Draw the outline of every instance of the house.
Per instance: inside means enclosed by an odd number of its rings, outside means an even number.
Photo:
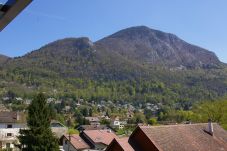
[[[24,129],[26,127],[25,116],[23,113],[19,112],[0,112],[0,149],[7,149],[12,148],[10,149],[16,150],[14,144],[17,144],[18,142],[17,136],[19,136],[19,131],[20,129]]]
[[[127,123],[127,121],[120,121],[119,118],[120,117],[116,117],[115,119],[111,121],[110,126],[114,128],[123,129],[124,127]]]
[[[111,142],[114,138],[118,138],[118,137],[115,133],[110,130],[85,130],[85,132],[84,130],[82,134],[81,132],[81,137],[90,145],[91,149],[98,150],[105,150],[106,148]]]
[[[132,119],[134,115],[134,113],[133,112],[129,110],[127,113],[127,117],[128,119]]]
[[[50,103],[55,101],[55,98],[47,98],[47,103],[50,104]]]
[[[11,99],[8,97],[3,97],[2,100],[5,101],[9,101]]]
[[[65,127],[62,123],[58,122],[60,121],[52,120],[50,126],[52,131],[58,139],[59,138],[60,138],[67,133],[68,130],[67,127]]]
[[[138,126],[127,140],[127,137],[123,140],[119,139],[115,139],[111,142],[106,151],[160,151],[223,151],[227,150],[227,132],[217,124],[209,122],[210,123],[194,124],[184,124],[176,125],[154,126]]]
[[[16,99],[15,97],[16,101],[21,101],[22,103],[23,99],[20,97],[16,97]]]
[[[110,128],[105,125],[81,125],[76,129],[79,130],[81,132],[85,131],[86,130],[110,130]]]
[[[65,150],[76,151],[96,151],[105,150],[109,144],[110,144],[113,139],[118,139],[118,137],[110,130],[85,130],[80,133],[81,134],[65,135],[60,139],[61,145],[63,145],[63,149]]]
[[[10,110],[6,108],[4,104],[0,104],[0,112],[9,112]]]
[[[66,113],[70,112],[71,108],[72,107],[68,105],[64,107],[63,111]]]
[[[63,150],[68,151],[89,151],[90,147],[79,135],[80,134],[75,134],[71,135],[65,135],[61,138],[63,143]]]
[[[25,114],[22,112],[0,112],[0,150],[3,149],[7,149],[11,148],[13,150],[17,150],[17,147],[16,149],[15,144],[19,144],[19,141],[17,137],[21,134],[19,134],[20,129],[26,129],[27,127]],[[59,122],[57,121],[51,121],[51,129],[54,134],[59,138],[63,135],[67,133],[67,128]]]
[[[31,99],[25,99],[24,102],[25,105],[30,105],[32,101]]]
[[[100,125],[100,121],[98,117],[85,117],[86,120],[88,120],[90,125],[96,125],[94,126]]]
[[[55,100],[54,103],[57,104],[61,104],[62,102],[62,100]]]

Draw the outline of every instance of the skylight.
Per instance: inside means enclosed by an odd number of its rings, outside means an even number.
[[[26,6],[30,4],[32,0],[0,0],[0,31],[14,19]]]

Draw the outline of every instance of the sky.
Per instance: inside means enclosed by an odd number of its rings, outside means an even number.
[[[89,37],[92,41],[96,41],[115,32],[128,27],[144,25],[154,29],[160,30],[166,32],[175,34],[179,37],[188,42],[207,49],[216,53],[220,60],[227,63],[227,1],[225,0],[34,0],[23,12],[0,33],[0,53],[12,57],[21,56],[33,50],[35,50],[50,42],[68,37]]]

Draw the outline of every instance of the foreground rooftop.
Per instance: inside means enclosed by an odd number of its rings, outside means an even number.
[[[126,138],[122,140],[117,139],[113,140],[107,149],[107,151],[116,151],[114,150],[123,151],[180,151],[227,151],[227,132],[216,123],[209,125],[209,123],[202,123],[200,124],[182,124],[178,125],[156,126],[138,126],[128,139],[128,142]]]

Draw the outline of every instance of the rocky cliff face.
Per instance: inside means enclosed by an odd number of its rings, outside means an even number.
[[[215,67],[220,65],[221,63],[217,57],[214,53],[204,49],[197,46],[192,45],[182,40],[176,36],[172,34],[166,33],[156,30],[154,30],[144,26],[140,26],[138,27],[134,27],[122,30],[112,35],[102,39],[95,43],[98,45],[110,51],[116,52],[130,60],[135,60],[141,63],[151,65],[163,65],[169,67],[175,67],[184,66],[188,68],[203,67],[203,68],[210,67]]]
[[[3,67],[7,69],[25,69],[34,72],[41,71],[50,74],[54,73],[64,77],[86,77],[94,79],[128,79],[146,75],[150,76],[152,72],[152,76],[156,71],[152,71],[153,67],[161,67],[161,69],[170,69],[174,68],[178,69],[187,68],[193,69],[198,68],[216,68],[222,65],[214,53],[199,47],[190,44],[184,41],[172,34],[166,33],[148,28],[148,27],[141,26],[139,27],[134,27],[123,30],[100,40],[94,43],[86,37],[78,38],[67,38],[50,43],[21,57],[10,59]],[[0,61],[5,62],[8,57],[0,57]]]

